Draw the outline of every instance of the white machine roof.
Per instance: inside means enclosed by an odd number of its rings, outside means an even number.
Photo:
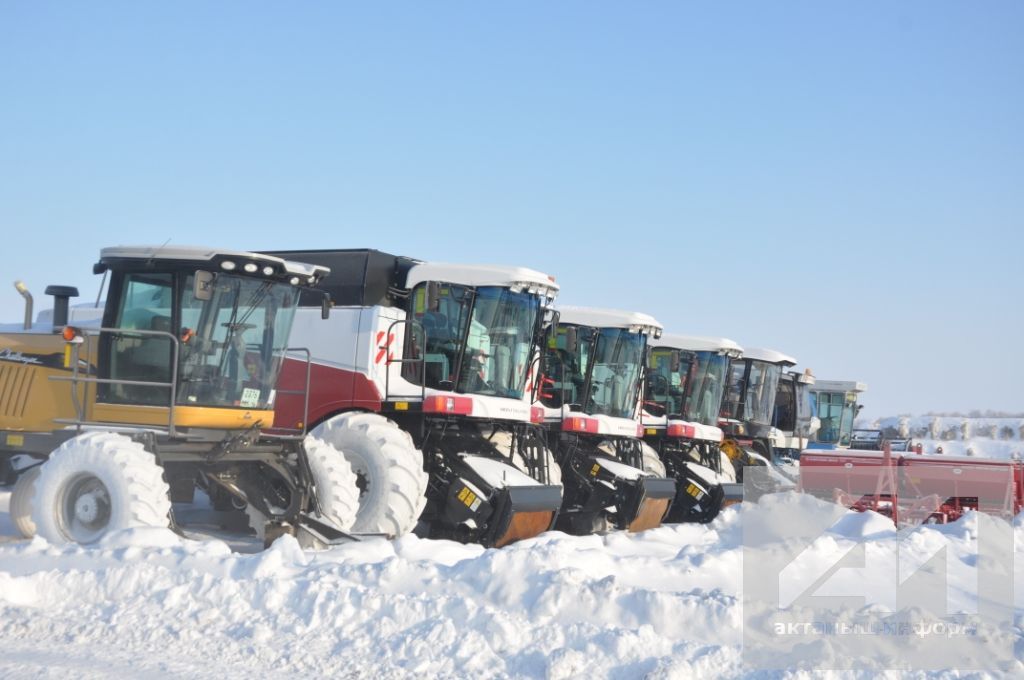
[[[729,354],[736,355],[743,351],[742,347],[732,340],[720,337],[696,336],[691,336],[675,334],[663,334],[656,346],[666,346],[676,349],[695,351],[705,351],[724,352]]]
[[[663,327],[654,317],[643,313],[609,309],[574,306],[559,306],[560,321],[566,323],[601,328],[609,328],[644,329],[654,333],[660,332]]]
[[[406,286],[410,289],[422,282],[434,281],[473,286],[506,286],[520,284],[528,288],[533,288],[553,297],[557,294],[559,287],[550,276],[528,268],[491,265],[473,265],[432,262],[425,262],[413,266],[408,272]]]
[[[122,258],[168,260],[191,260],[207,262],[217,257],[238,259],[241,265],[245,260],[281,265],[286,272],[303,276],[324,275],[331,271],[327,267],[285,260],[279,257],[259,253],[188,246],[118,246],[103,248],[99,258]]]
[[[794,358],[774,350],[763,348],[747,348],[743,350],[743,358],[775,364],[796,365],[798,361]]]
[[[857,381],[818,380],[817,380],[812,389],[815,392],[852,392],[859,393],[867,391],[867,384]]]

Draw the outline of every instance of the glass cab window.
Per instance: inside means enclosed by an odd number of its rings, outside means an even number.
[[[576,405],[583,406],[585,384],[596,332],[594,328],[570,326],[561,323],[549,337],[544,362],[544,372],[546,379],[541,395],[542,402],[548,407],[556,408],[566,405]],[[569,334],[575,335],[575,348],[570,347]]]
[[[751,361],[747,379],[744,409],[744,419],[748,422],[766,425],[770,425],[779,378],[782,370],[781,366],[758,361]]]
[[[108,356],[109,378],[122,382],[99,385],[98,398],[103,402],[163,406],[170,406],[170,387],[135,385],[127,382],[149,382],[170,383],[173,348],[173,341],[170,337],[145,332],[173,333],[173,276],[168,273],[134,273],[125,275],[120,291],[120,298],[113,326],[124,331],[101,338]],[[140,335],[129,331],[144,331]]]
[[[797,409],[794,379],[790,376],[786,376],[780,379],[777,390],[772,425],[785,432],[794,432],[796,428]]]
[[[406,335],[408,351],[407,358],[422,359],[422,364],[415,362],[403,364],[403,376],[409,381],[435,389],[519,399],[523,397],[527,375],[534,351],[534,340],[541,309],[538,295],[511,291],[501,287],[470,287],[446,284],[437,286],[432,295],[427,284],[420,284],[412,293],[412,321]]]
[[[643,334],[618,328],[602,328],[598,334],[591,371],[589,397],[584,409],[585,413],[607,415],[620,418],[634,418],[639,382],[645,352],[646,338]]]
[[[708,425],[716,425],[730,364],[730,357],[710,351],[700,351],[696,353],[690,368],[691,376],[688,381],[686,402],[683,414],[685,420]]]
[[[645,387],[645,405],[652,415],[659,416],[666,415],[682,415],[689,375],[697,370],[696,358],[693,353],[661,347],[651,349]]]
[[[722,403],[721,414],[723,418],[735,420],[742,420],[744,415],[744,392],[746,381],[746,374],[749,361],[738,361],[733,363],[729,371],[728,383],[725,396]]]
[[[180,386],[177,401],[182,404],[266,409],[272,407],[275,386],[284,355],[296,306],[298,290],[292,286],[260,279],[220,274],[211,283],[207,299],[196,299],[193,274],[187,277],[182,297],[181,326]]]
[[[818,392],[816,396],[817,415],[820,421],[820,425],[817,437],[818,442],[839,444],[842,435],[843,415],[845,398],[843,393]]]
[[[270,409],[300,289],[288,284],[242,276],[222,274],[210,277],[208,295],[195,298],[194,273],[177,273],[126,273],[121,280],[117,312],[111,324],[119,331],[101,336],[107,375],[114,383],[101,385],[97,398],[110,403],[170,407],[175,341],[178,349],[176,403],[181,405]],[[168,386],[133,384],[140,382],[164,383]],[[176,293],[176,281],[182,289]]]

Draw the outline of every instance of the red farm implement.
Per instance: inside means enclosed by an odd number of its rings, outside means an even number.
[[[800,457],[800,490],[859,511],[872,510],[892,518],[896,524],[911,524],[924,522],[943,523],[954,521],[970,510],[1010,517],[1024,509],[1024,466],[1020,461],[983,459],[968,457],[923,457],[915,455],[893,456],[887,442],[881,451],[837,450],[806,450]]]

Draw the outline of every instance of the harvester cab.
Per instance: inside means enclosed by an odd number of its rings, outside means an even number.
[[[810,399],[816,416],[820,422],[820,426],[806,448],[821,449],[850,448],[855,419],[862,406],[858,405],[859,395],[867,390],[866,383],[855,381],[818,380],[810,388]]]
[[[729,458],[724,458],[720,448],[724,433],[718,426],[718,417],[731,363],[742,354],[742,348],[731,339],[665,334],[652,344],[645,383],[642,420],[646,442],[657,450],[670,476],[678,481],[677,495],[669,515],[669,522],[707,522],[714,518],[723,506],[742,499],[742,489],[736,482],[734,469]]]
[[[797,364],[796,359],[771,349],[755,348],[745,348],[741,357],[733,362],[730,368],[729,379],[719,420],[724,436],[721,447],[731,461],[736,472],[736,481],[743,482],[743,469],[748,466],[772,466],[775,448],[784,444],[783,433],[772,424],[779,381],[785,370]]]
[[[638,403],[649,337],[659,337],[663,327],[652,317],[640,313],[578,307],[565,307],[558,309],[558,322],[549,326],[543,362],[543,375],[537,394],[549,432],[549,440],[561,470],[565,496],[556,528],[575,534],[586,534],[611,527],[638,532],[661,524],[676,493],[674,480],[668,478],[657,453],[643,442]]]
[[[12,517],[24,535],[37,531],[51,541],[93,543],[111,530],[141,526],[168,526],[172,500],[190,501],[197,485],[214,497],[221,494],[260,519],[265,538],[310,527],[312,537],[338,539],[353,517],[323,515],[320,511],[333,501],[316,465],[310,466],[301,430],[269,437],[263,430],[274,424],[275,387],[300,293],[319,283],[327,269],[252,253],[175,247],[117,247],[103,249],[93,271],[110,276],[102,320],[88,327],[68,325],[68,299],[78,292],[65,287],[49,287],[56,297],[50,328],[0,334],[0,454],[21,473],[12,498]],[[337,493],[355,495],[355,475],[348,474],[352,490],[339,489]]]
[[[808,369],[804,371],[788,371],[780,376],[771,425],[780,432],[773,443],[773,453],[776,459],[797,460],[801,451],[806,448],[811,438],[820,426],[820,422],[814,414],[813,401],[811,391],[815,383],[814,375]]]
[[[541,408],[531,409],[529,396],[536,372],[543,325],[558,288],[551,277],[527,268],[423,262],[370,249],[293,251],[276,254],[330,266],[333,272],[323,285],[337,304],[326,328],[311,323],[316,311],[300,309],[291,342],[312,348],[312,383],[308,417],[314,434],[346,452],[360,478],[362,493],[355,529],[398,535],[414,529],[421,535],[499,546],[541,533],[553,526],[562,498],[558,469],[547,447]],[[303,418],[302,401],[292,397],[280,402],[281,423]],[[289,359],[280,384],[289,385],[302,377],[303,366]]]

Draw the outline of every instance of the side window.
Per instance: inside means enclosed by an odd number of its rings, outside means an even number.
[[[169,274],[129,274],[124,279],[115,327],[127,332],[114,334],[109,344],[110,378],[114,380],[158,382],[170,382],[173,344],[169,337],[132,334],[132,330],[172,332],[173,294],[173,276]],[[105,402],[161,406],[169,405],[170,393],[169,388],[114,383],[99,391],[99,398]]]

